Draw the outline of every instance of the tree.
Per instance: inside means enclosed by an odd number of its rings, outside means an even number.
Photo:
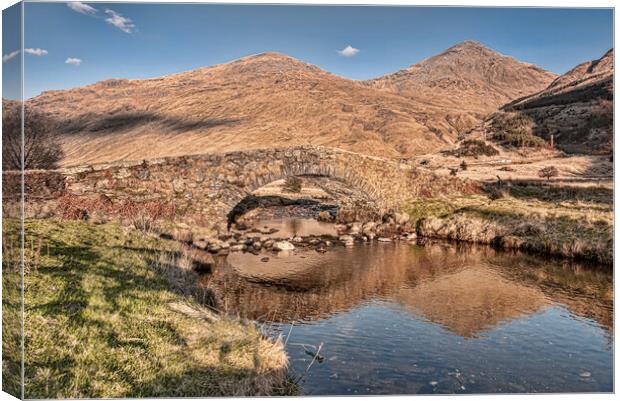
[[[63,153],[58,136],[52,132],[50,119],[42,113],[29,106],[24,106],[24,120],[23,145],[21,132],[22,128],[22,119],[20,103],[3,102],[2,135],[2,166],[4,170],[20,170],[22,166],[22,148],[23,150],[23,169],[52,169],[57,167],[57,163],[62,159]]]
[[[294,176],[291,176],[287,177],[283,186],[283,190],[287,192],[300,193],[302,188],[302,180],[299,178]]]
[[[465,169],[466,171],[468,166],[465,160],[463,160],[460,164],[460,166],[461,170],[465,171]]]
[[[554,166],[547,166],[549,167],[545,167],[538,171],[538,173],[539,177],[543,178],[547,178],[548,181],[551,177],[555,177],[559,175],[559,173],[558,169]]]

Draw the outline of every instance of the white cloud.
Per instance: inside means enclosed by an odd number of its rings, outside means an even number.
[[[94,15],[96,14],[98,10],[97,9],[86,4],[81,2],[68,2],[67,5],[68,7],[77,12],[87,15]]]
[[[132,21],[132,20],[110,9],[106,9],[105,12],[109,17],[105,19],[106,22],[116,27],[122,31],[128,33],[132,33],[135,28],[135,26]]]
[[[77,58],[67,58],[65,61],[66,64],[70,64],[71,65],[77,66],[81,65],[82,61],[81,59]]]
[[[349,45],[343,49],[338,51],[339,54],[346,57],[351,57],[356,55],[360,50]]]
[[[25,48],[24,51],[27,54],[29,54],[37,56],[43,56],[48,54],[48,51],[44,49],[36,48]]]
[[[16,51],[11,52],[2,56],[2,61],[3,63],[8,61],[14,58],[18,55],[19,55],[21,51],[20,50],[16,50]]]

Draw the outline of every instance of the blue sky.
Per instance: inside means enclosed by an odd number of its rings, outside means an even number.
[[[613,45],[613,11],[608,9],[446,8],[400,7],[286,6],[167,4],[79,3],[70,8],[66,3],[25,3],[25,10],[25,67],[25,97],[31,97],[45,90],[75,87],[114,77],[141,78],[157,76],[225,62],[247,55],[268,51],[278,51],[316,65],[335,74],[354,79],[365,79],[386,74],[415,63],[464,40],[477,40],[496,50],[561,74],[581,62],[599,57]],[[19,41],[4,34],[3,57],[19,49]],[[20,56],[2,62],[6,72],[17,68]],[[9,84],[2,96],[14,98],[20,94]],[[358,50],[340,53],[347,45]],[[6,73],[2,81],[7,86]],[[7,30],[7,17],[3,27]]]

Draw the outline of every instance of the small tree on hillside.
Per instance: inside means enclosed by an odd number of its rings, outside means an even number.
[[[460,164],[460,166],[461,170],[465,171],[465,169],[466,171],[468,166],[465,160],[463,160]]]
[[[50,120],[43,114],[30,107],[24,107],[23,155],[23,169],[52,169],[57,167],[57,163],[64,155],[58,138],[50,129]],[[18,170],[22,168],[22,123],[21,108],[19,104],[9,105],[5,103],[3,107],[2,126],[2,167],[6,170]]]
[[[299,178],[294,176],[291,176],[287,177],[283,186],[283,190],[287,192],[300,193],[302,188],[302,180]]]
[[[548,180],[552,177],[555,177],[559,175],[559,173],[558,169],[554,166],[549,166],[541,169],[538,173],[539,177],[544,178]]]

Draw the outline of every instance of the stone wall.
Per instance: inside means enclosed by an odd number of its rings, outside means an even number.
[[[64,169],[51,172],[33,171],[25,174],[28,208],[27,217],[46,217],[53,212],[54,203],[65,194],[80,198],[104,197],[112,202],[132,201],[137,203],[155,201],[173,204],[178,214],[178,220],[189,225],[208,226],[219,229],[225,227],[227,213],[248,194],[266,184],[291,175],[317,175],[331,177],[364,192],[383,212],[398,207],[403,201],[415,197],[475,191],[475,184],[452,177],[439,177],[427,171],[393,161],[335,149],[305,146],[285,149],[272,149],[168,158],[137,162],[121,162]],[[8,172],[3,175],[3,185],[15,185],[15,179],[20,174]],[[44,212],[36,212],[44,205]]]

